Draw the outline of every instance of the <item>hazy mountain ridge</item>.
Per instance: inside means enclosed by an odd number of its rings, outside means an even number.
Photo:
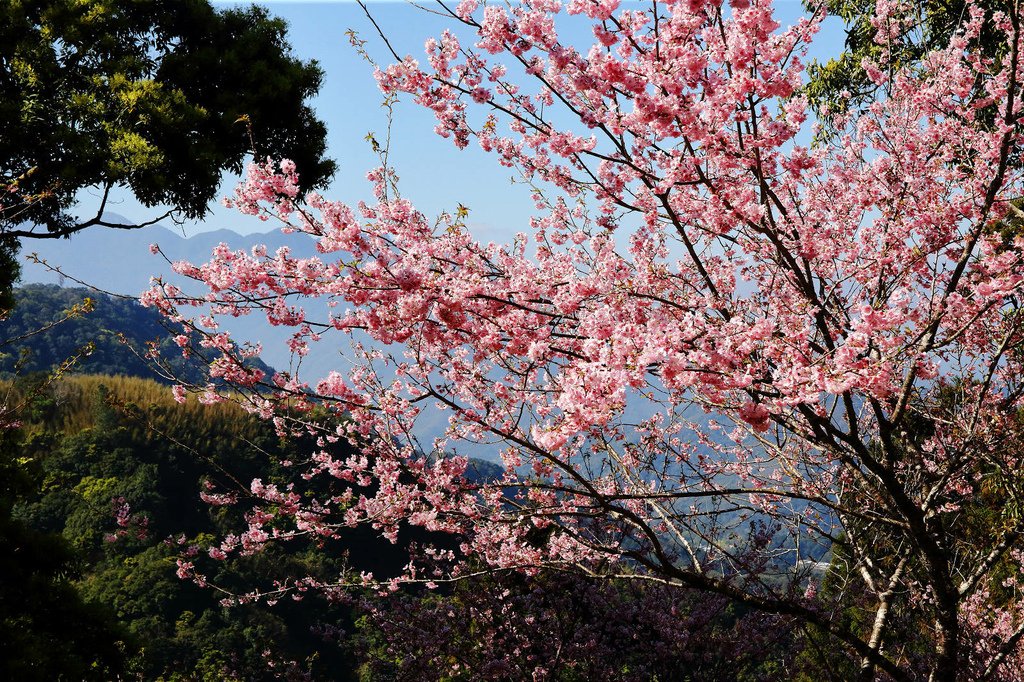
[[[208,260],[214,247],[223,242],[234,250],[249,250],[257,244],[264,244],[271,252],[286,245],[301,257],[316,254],[315,242],[302,234],[286,235],[279,230],[243,235],[228,229],[221,229],[188,235],[160,224],[143,228],[127,230],[98,228],[84,230],[67,239],[37,240],[22,248],[19,260],[23,263],[22,283],[73,284],[69,277],[108,292],[125,295],[137,295],[149,287],[151,277],[158,275],[170,280],[175,277],[164,259],[150,252],[150,244],[158,244],[169,259],[201,263]],[[33,253],[66,274],[68,278],[26,259]],[[116,214],[105,214],[106,220],[128,224],[130,220]]]
[[[157,244],[170,261],[183,260],[198,264],[208,261],[214,248],[223,242],[233,250],[251,250],[254,245],[265,245],[270,252],[287,245],[297,257],[307,257],[316,254],[315,241],[301,234],[287,235],[278,230],[244,235],[225,229],[197,233],[189,236],[160,225],[131,230],[89,229],[73,235],[70,239],[40,240],[23,249],[21,255],[23,266],[21,284],[53,284],[64,287],[87,286],[118,295],[137,296],[150,287],[152,277],[159,277],[188,291],[197,291],[198,287],[174,273],[165,258],[150,253],[150,244]],[[226,328],[241,342],[264,340],[266,351],[264,361],[277,368],[290,369],[291,358],[284,344],[291,332],[278,328],[271,328],[258,315],[233,319]],[[305,362],[311,373],[326,373],[336,361],[333,352],[309,357]],[[59,270],[62,274],[25,259],[32,253]],[[106,214],[108,220],[129,223],[129,219],[113,214]]]

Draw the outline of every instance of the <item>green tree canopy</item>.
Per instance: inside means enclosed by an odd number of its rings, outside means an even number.
[[[828,11],[846,22],[845,50],[842,54],[824,63],[813,63],[808,70],[811,80],[806,90],[812,105],[820,112],[826,106],[833,112],[863,106],[870,102],[876,88],[861,66],[863,59],[878,61],[884,47],[876,41],[876,0],[828,0]],[[909,12],[898,12],[889,20],[897,23],[893,43],[887,46],[892,52],[891,66],[914,64],[930,51],[945,47],[968,18],[967,11],[968,3],[963,0],[919,0],[908,5]],[[994,11],[1008,12],[1014,4],[1006,0],[976,0],[971,4],[984,11],[985,23],[977,44],[972,47],[987,57],[997,57],[1009,48],[1001,34],[993,30],[992,19]],[[805,6],[810,12],[821,4],[815,0],[805,0]]]
[[[80,572],[79,556],[67,540],[55,533],[42,533],[12,515],[12,508],[39,484],[28,474],[26,465],[15,454],[23,445],[23,433],[17,428],[0,429],[0,679],[21,680],[100,680],[123,679],[129,657],[137,650],[126,628],[117,623],[109,609],[83,599],[75,584]]]
[[[264,8],[215,10],[207,0],[8,0],[0,4],[0,178],[0,246],[13,250],[16,238],[63,236],[92,225],[132,227],[105,222],[102,213],[83,219],[73,215],[78,191],[96,187],[105,199],[113,187],[126,187],[146,206],[169,205],[173,214],[192,219],[203,217],[216,194],[224,170],[241,171],[246,153],[293,159],[303,173],[302,181],[306,189],[324,185],[335,169],[334,161],[324,158],[326,130],[306,101],[320,90],[322,72],[315,61],[303,62],[292,56],[284,20],[271,17]]]

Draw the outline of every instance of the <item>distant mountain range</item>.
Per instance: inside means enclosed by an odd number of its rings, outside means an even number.
[[[149,288],[151,277],[158,276],[189,291],[201,293],[200,289],[173,273],[163,258],[150,252],[150,244],[158,244],[171,261],[184,260],[200,264],[209,260],[213,248],[223,242],[234,250],[249,250],[257,244],[266,245],[271,252],[282,246],[289,246],[295,255],[304,257],[316,254],[315,241],[301,234],[284,235],[281,231],[243,235],[227,230],[201,232],[187,237],[171,229],[158,225],[139,229],[125,230],[98,227],[84,230],[67,239],[25,241],[22,246],[22,284],[54,284],[64,287],[87,286],[115,294],[136,296]],[[288,337],[286,330],[270,328],[266,321],[253,316],[231,320],[229,330],[240,340],[265,340],[266,363],[281,369],[290,369],[291,359],[283,343]],[[324,374],[336,365],[337,353],[321,353],[304,361],[309,371]],[[60,272],[32,262],[27,257],[33,253]],[[127,218],[109,213],[104,216],[111,221],[129,223]]]
[[[280,231],[242,235],[226,229],[195,233],[189,237],[159,224],[139,229],[125,230],[97,227],[84,230],[66,239],[47,239],[24,241],[22,249],[22,280],[23,284],[36,283],[75,285],[72,281],[42,266],[27,261],[26,257],[33,252],[51,265],[58,267],[70,277],[116,294],[137,295],[149,286],[150,277],[157,275],[173,277],[167,264],[163,259],[150,253],[149,245],[157,243],[171,260],[186,260],[197,263],[208,261],[213,248],[222,242],[237,250],[248,250],[256,244],[265,244],[271,252],[282,246],[288,246],[299,256],[308,256],[316,253],[314,240],[300,234],[285,235]],[[104,217],[112,222],[127,223],[132,222],[123,216],[107,213]]]

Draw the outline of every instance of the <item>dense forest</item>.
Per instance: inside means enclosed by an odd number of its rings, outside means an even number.
[[[338,672],[353,668],[347,648],[326,643],[315,634],[323,621],[335,628],[352,624],[348,609],[326,604],[316,610],[286,602],[271,610],[256,605],[219,606],[222,595],[177,578],[176,560],[206,547],[242,520],[224,508],[211,508],[198,497],[206,480],[232,488],[238,480],[282,478],[278,460],[294,456],[298,444],[280,441],[266,425],[230,406],[176,405],[166,388],[145,379],[87,376],[61,379],[40,389],[30,378],[13,386],[13,390],[35,392],[20,430],[7,433],[4,462],[18,470],[21,488],[5,490],[6,542],[52,557],[49,582],[60,591],[75,595],[82,612],[76,618],[102,623],[107,635],[95,625],[72,625],[66,615],[54,619],[51,604],[12,601],[20,595],[32,600],[47,599],[52,587],[28,589],[11,580],[3,604],[5,626],[20,634],[1,639],[12,647],[3,657],[7,679],[71,679],[87,674],[101,680],[116,675],[150,679],[273,678],[273,666],[292,660],[319,679],[346,679]],[[319,555],[307,555],[298,543],[220,567],[246,584],[263,581],[266,576],[337,575],[340,567]],[[7,561],[16,563],[4,575],[28,574],[38,583],[40,566],[18,560],[19,552],[4,552]],[[65,661],[43,654],[57,641],[62,642]],[[114,651],[96,646],[95,640],[118,642]]]
[[[566,666],[564,679],[647,679],[661,669],[660,679],[771,679],[778,660],[792,657],[792,635],[766,626],[763,617],[741,617],[725,600],[697,601],[680,590],[651,589],[559,576],[493,576],[434,593],[404,590],[381,601],[352,597],[334,601],[311,597],[301,602],[223,604],[224,594],[176,577],[178,560],[199,560],[216,540],[241,526],[241,512],[231,507],[211,507],[198,497],[205,481],[230,490],[253,478],[283,482],[290,476],[279,460],[301,456],[302,442],[279,440],[265,424],[230,405],[175,404],[166,387],[144,379],[89,375],[62,379],[41,388],[30,379],[7,385],[7,390],[35,392],[21,429],[8,432],[4,445],[5,487],[0,513],[5,581],[0,589],[0,674],[7,679],[261,680],[266,679],[355,680],[430,679],[440,660],[465,660],[466,679],[520,679],[540,663]],[[213,566],[217,584],[244,588],[312,575],[327,581],[347,570],[372,570],[382,575],[399,571],[407,559],[409,536],[397,547],[360,530],[325,548],[295,542]],[[446,649],[435,646],[439,626],[448,632]],[[608,668],[607,651],[618,650],[620,666]],[[564,644],[558,655],[544,643],[557,636]],[[665,620],[664,603],[671,603],[678,616]],[[754,653],[748,644],[756,639],[764,647]]]

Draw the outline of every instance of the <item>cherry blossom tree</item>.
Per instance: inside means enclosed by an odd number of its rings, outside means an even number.
[[[291,162],[256,164],[228,204],[317,238],[321,255],[313,258],[219,247],[206,265],[176,263],[175,270],[206,288],[196,296],[160,282],[142,298],[179,326],[182,351],[206,356],[215,384],[178,387],[209,401],[236,399],[289,433],[315,433],[320,449],[296,466],[305,477],[332,481],[325,494],[255,480],[247,492],[207,491],[210,502],[251,504],[248,527],[209,550],[215,559],[297,536],[333,537],[364,523],[395,541],[407,525],[456,539],[423,550],[401,576],[345,575],[330,585],[315,581],[276,585],[272,595],[455,580],[480,571],[559,571],[695,589],[806,625],[853,658],[862,679],[1011,679],[1024,627],[1015,599],[999,599],[1021,543],[1020,493],[1024,238],[1005,228],[1022,193],[1020,16],[1017,4],[998,14],[970,7],[950,44],[909,65],[890,61],[886,46],[911,12],[898,0],[878,1],[874,24],[881,57],[860,65],[876,89],[869,107],[813,121],[802,94],[805,55],[825,10],[781,28],[766,0],[670,0],[628,10],[614,0],[529,0],[513,5],[467,1],[438,7],[454,28],[427,42],[425,63],[408,56],[376,72],[384,94],[408,97],[437,114],[437,132],[460,148],[476,143],[531,184],[537,215],[507,244],[480,244],[466,229],[464,208],[429,219],[399,194],[395,173],[386,163],[369,173],[375,200],[352,207],[297,190],[298,172]],[[227,333],[230,318],[248,313],[294,330],[289,347],[300,358],[316,343],[364,342],[357,367],[323,377],[262,373],[245,362],[260,351]],[[467,474],[466,443],[492,444],[504,464],[504,476],[487,482]],[[420,444],[412,434],[427,408],[450,415],[443,438]],[[585,51],[559,34],[566,21],[590,22],[594,43]],[[988,58],[974,50],[983,27],[1004,36],[1007,50]],[[358,444],[363,455],[336,457],[341,440]],[[183,561],[179,573],[204,581],[201,566]],[[812,550],[832,547],[827,575]],[[816,125],[839,132],[811,146]],[[842,616],[855,603],[859,618]]]

